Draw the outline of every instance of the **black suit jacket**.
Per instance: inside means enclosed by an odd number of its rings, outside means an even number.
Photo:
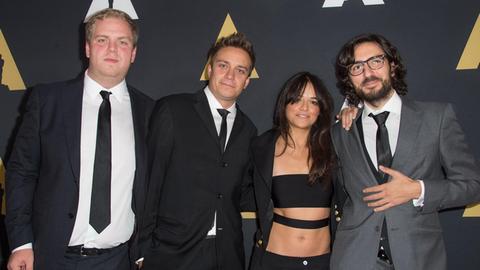
[[[7,203],[6,225],[10,246],[14,248],[30,242],[33,244],[35,258],[34,265],[35,270],[58,269],[58,261],[63,257],[73,229],[78,205],[80,160],[80,137],[83,89],[83,77],[74,80],[39,86],[33,89],[29,97],[23,117],[7,167],[6,179]],[[135,142],[136,167],[133,191],[132,207],[138,219],[144,204],[144,195],[146,191],[146,152],[145,145],[149,112],[154,103],[151,99],[132,87],[128,87],[132,108]]]
[[[152,115],[148,143],[151,172],[150,176],[145,217],[140,235],[142,250],[145,256],[144,268],[159,268],[168,270],[201,269],[202,260],[208,260],[200,255],[200,247],[212,225],[215,211],[217,215],[216,245],[218,269],[243,270],[245,261],[243,243],[241,212],[254,202],[250,177],[246,171],[249,163],[249,147],[251,139],[256,135],[256,127],[238,107],[232,130],[225,151],[222,156],[217,133],[207,98],[203,90],[193,94],[185,94],[173,95],[159,100]]]

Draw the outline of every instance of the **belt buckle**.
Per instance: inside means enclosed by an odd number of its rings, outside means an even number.
[[[80,256],[85,257],[89,256],[88,255],[84,249],[84,248],[83,244],[80,248]]]

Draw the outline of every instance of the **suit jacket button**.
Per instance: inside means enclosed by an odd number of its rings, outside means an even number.
[[[228,163],[226,162],[222,162],[221,166],[224,167],[228,167]]]
[[[68,213],[68,217],[71,219],[75,218],[74,217],[74,215],[72,213]]]
[[[221,193],[217,194],[217,197],[218,199],[222,199],[223,198],[223,194],[219,194]]]

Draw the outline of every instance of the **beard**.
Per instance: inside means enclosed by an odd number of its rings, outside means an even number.
[[[358,97],[365,102],[374,104],[388,97],[391,91],[392,91],[392,87],[391,78],[389,77],[388,79],[384,80],[375,76],[370,76],[372,77],[365,78],[365,80],[361,83],[359,87],[355,87],[355,91]],[[363,90],[364,85],[369,82],[373,81],[377,81],[375,80],[381,81],[382,87],[378,90],[373,90],[369,92]]]

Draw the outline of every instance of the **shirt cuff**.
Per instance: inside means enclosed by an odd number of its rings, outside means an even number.
[[[27,243],[12,250],[12,253],[20,250],[29,249],[33,249],[32,243]]]
[[[139,263],[144,261],[144,257],[140,258],[139,259],[135,261],[135,265],[136,263],[138,266]]]
[[[416,180],[420,183],[421,187],[421,194],[419,198],[417,199],[413,199],[413,205],[416,207],[423,207],[424,205],[424,204],[425,186],[423,181],[421,180]]]

